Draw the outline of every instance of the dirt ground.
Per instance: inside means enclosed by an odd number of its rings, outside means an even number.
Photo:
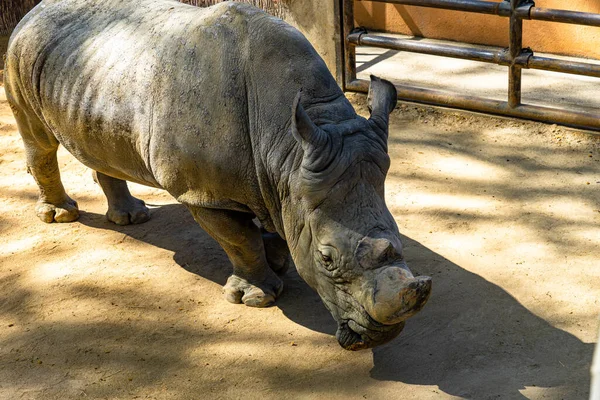
[[[59,158],[64,185],[83,210],[79,221],[71,224],[42,224],[33,213],[38,190],[27,172],[22,144],[0,86],[0,399],[282,399],[587,399],[589,388],[589,372],[600,311],[600,271],[598,245],[600,238],[600,137],[558,127],[403,104],[393,113],[389,143],[392,165],[387,182],[387,201],[404,237],[409,264],[415,273],[432,275],[435,289],[428,304],[393,342],[376,349],[354,353],[341,349],[334,338],[335,323],[314,292],[292,271],[285,276],[286,289],[274,308],[257,309],[226,303],[220,290],[231,269],[221,248],[197,226],[185,208],[161,191],[133,185],[132,191],[152,206],[152,221],[138,226],[118,227],[105,220],[106,201],[91,177],[91,172],[62,150]],[[363,96],[351,95],[361,113],[365,113]]]

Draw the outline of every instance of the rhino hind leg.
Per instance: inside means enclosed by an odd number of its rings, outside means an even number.
[[[277,233],[270,233],[263,229],[262,232],[263,241],[265,249],[267,261],[271,269],[280,276],[284,275],[292,264],[292,258],[286,241]]]
[[[283,284],[279,277],[269,267],[260,228],[255,225],[251,215],[235,211],[188,206],[195,219],[205,231],[215,239],[224,249],[233,265],[233,274],[229,278],[224,288],[225,298],[232,303],[243,303],[248,306],[257,307],[267,307],[273,304],[283,289]]]
[[[106,216],[108,220],[118,225],[140,224],[150,220],[150,213],[143,200],[138,199],[132,196],[127,186],[127,182],[123,180],[111,177],[95,170],[93,174],[95,181],[99,184],[107,198],[108,202],[108,209]]]
[[[27,170],[34,178],[39,188],[40,194],[35,208],[37,216],[44,222],[48,223],[57,222],[63,223],[77,220],[79,216],[78,204],[67,195],[61,180],[57,158],[58,142],[52,134],[47,132],[42,123],[35,117],[29,116],[27,112],[13,108],[18,127],[24,143],[27,160]]]

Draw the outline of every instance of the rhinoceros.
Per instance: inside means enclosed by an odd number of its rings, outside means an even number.
[[[358,116],[322,60],[306,38],[293,27],[247,4],[227,2],[203,9],[167,0],[43,0],[17,27],[10,40],[6,62],[5,89],[25,145],[28,169],[41,189],[36,208],[37,216],[44,222],[70,222],[78,219],[78,204],[67,195],[62,184],[56,155],[59,144],[92,170],[108,201],[107,219],[119,225],[143,223],[151,216],[144,202],[130,195],[126,180],[166,190],[189,209],[196,221],[222,246],[234,268],[223,290],[228,301],[255,307],[271,306],[282,290],[281,274],[293,261],[300,276],[317,292],[338,324],[336,336],[341,346],[352,351],[372,347],[396,338],[407,320],[424,306],[431,292],[431,277],[414,277],[405,262],[398,228],[384,200],[384,181],[391,162],[387,150],[389,115],[396,105],[397,93],[392,83],[372,76],[370,85],[371,113],[369,120]]]

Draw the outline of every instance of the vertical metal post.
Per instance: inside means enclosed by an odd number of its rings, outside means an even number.
[[[343,31],[344,55],[345,53],[344,62],[344,91],[356,78],[356,53],[355,46],[349,43],[348,37],[354,28],[354,0],[343,0],[343,25],[342,29]]]
[[[343,0],[334,0],[334,14],[336,17],[334,24],[335,40],[336,44],[335,49],[335,77],[338,84],[343,90],[344,87],[344,63],[345,55],[344,53],[345,43],[343,27],[344,27],[343,4]]]
[[[516,9],[523,4],[527,2],[527,0],[504,0],[510,2],[510,19],[509,42],[509,53],[511,61],[509,69],[508,103],[511,108],[515,108],[521,104],[521,83],[522,71],[521,66],[517,65],[516,62],[517,57],[521,54],[522,48],[522,37],[523,23],[522,19],[517,16]]]

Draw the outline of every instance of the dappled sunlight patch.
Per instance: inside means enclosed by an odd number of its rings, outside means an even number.
[[[445,249],[451,249],[453,254],[457,254],[471,258],[474,257],[481,258],[485,252],[485,249],[488,244],[486,238],[480,235],[474,235],[472,232],[468,233],[446,232],[442,230],[430,235],[434,242],[440,243],[440,250]]]
[[[12,175],[0,175],[0,187],[7,188],[14,187],[18,185],[21,190],[19,191],[32,191],[37,190],[37,187],[33,178],[26,174],[20,174],[19,173]],[[23,171],[25,170],[25,166],[23,164]]]
[[[40,235],[36,235],[32,236],[26,237],[20,239],[3,241],[0,247],[0,256],[5,256],[19,252],[27,251],[31,250],[38,245],[41,239],[42,239]]]
[[[482,133],[485,137],[489,137],[489,139],[504,136],[513,136],[518,135],[523,132],[521,126],[516,126],[512,124],[505,124],[499,123],[494,126],[483,130]],[[519,148],[519,144],[515,143],[514,146],[508,146],[504,143],[498,144],[498,140],[496,138],[493,143],[487,146],[489,150],[506,149],[512,148],[515,150],[521,150],[525,148],[525,146]],[[510,121],[507,118],[506,121]]]
[[[108,252],[99,245],[98,249],[90,250],[85,250],[85,258],[80,254],[71,255],[70,257],[39,264],[31,274],[32,280],[50,281],[68,277],[73,278],[77,277],[82,278],[93,276],[96,278],[104,277],[108,278],[116,274],[123,275],[130,275],[135,273],[135,269],[128,265],[123,265],[113,252]]]
[[[509,253],[512,259],[520,260],[515,263],[517,266],[525,264],[527,259],[529,262],[534,261],[543,260],[547,258],[552,258],[556,253],[555,248],[545,241],[539,238],[536,238],[531,232],[526,237],[524,230],[520,234],[516,231],[516,237],[520,240],[516,240],[514,244],[507,248],[507,253]]]
[[[520,223],[514,219],[508,218],[509,222],[500,224],[496,221],[481,222],[478,227],[478,234],[484,238],[487,244],[485,250],[495,255],[499,258],[503,258],[507,262],[514,257],[519,259],[524,256],[528,259],[536,260],[540,257],[545,257],[554,253],[555,249],[542,238],[537,235],[535,231],[528,226]]]
[[[48,262],[37,266],[34,276],[37,280],[46,281],[50,281],[68,277],[80,271],[78,265],[71,263],[67,262],[67,260],[55,260],[57,261]]]
[[[506,170],[487,162],[465,157],[446,157],[431,161],[430,168],[435,168],[442,174],[460,178],[461,179],[489,181],[497,181],[508,178],[508,174]]]
[[[416,209],[420,210],[429,209],[433,209],[457,211],[468,210],[472,212],[476,211],[481,212],[491,211],[495,205],[490,200],[476,196],[444,194],[445,193],[431,193],[411,191],[410,193],[402,194],[401,193],[391,194],[391,203],[396,207],[404,207],[409,210]]]
[[[600,214],[596,212],[592,200],[584,197],[549,195],[539,195],[527,200],[522,206],[522,215],[530,216],[532,217],[524,217],[524,223],[535,223],[534,218],[543,218],[548,226],[563,226],[569,223],[577,223],[585,225],[600,223]]]
[[[568,228],[565,228],[563,233],[576,239],[580,242],[587,243],[589,247],[581,249],[580,256],[585,257],[592,257],[598,260],[598,246],[600,243],[600,222],[597,218],[595,221],[595,226],[582,227],[580,226],[572,226]]]

